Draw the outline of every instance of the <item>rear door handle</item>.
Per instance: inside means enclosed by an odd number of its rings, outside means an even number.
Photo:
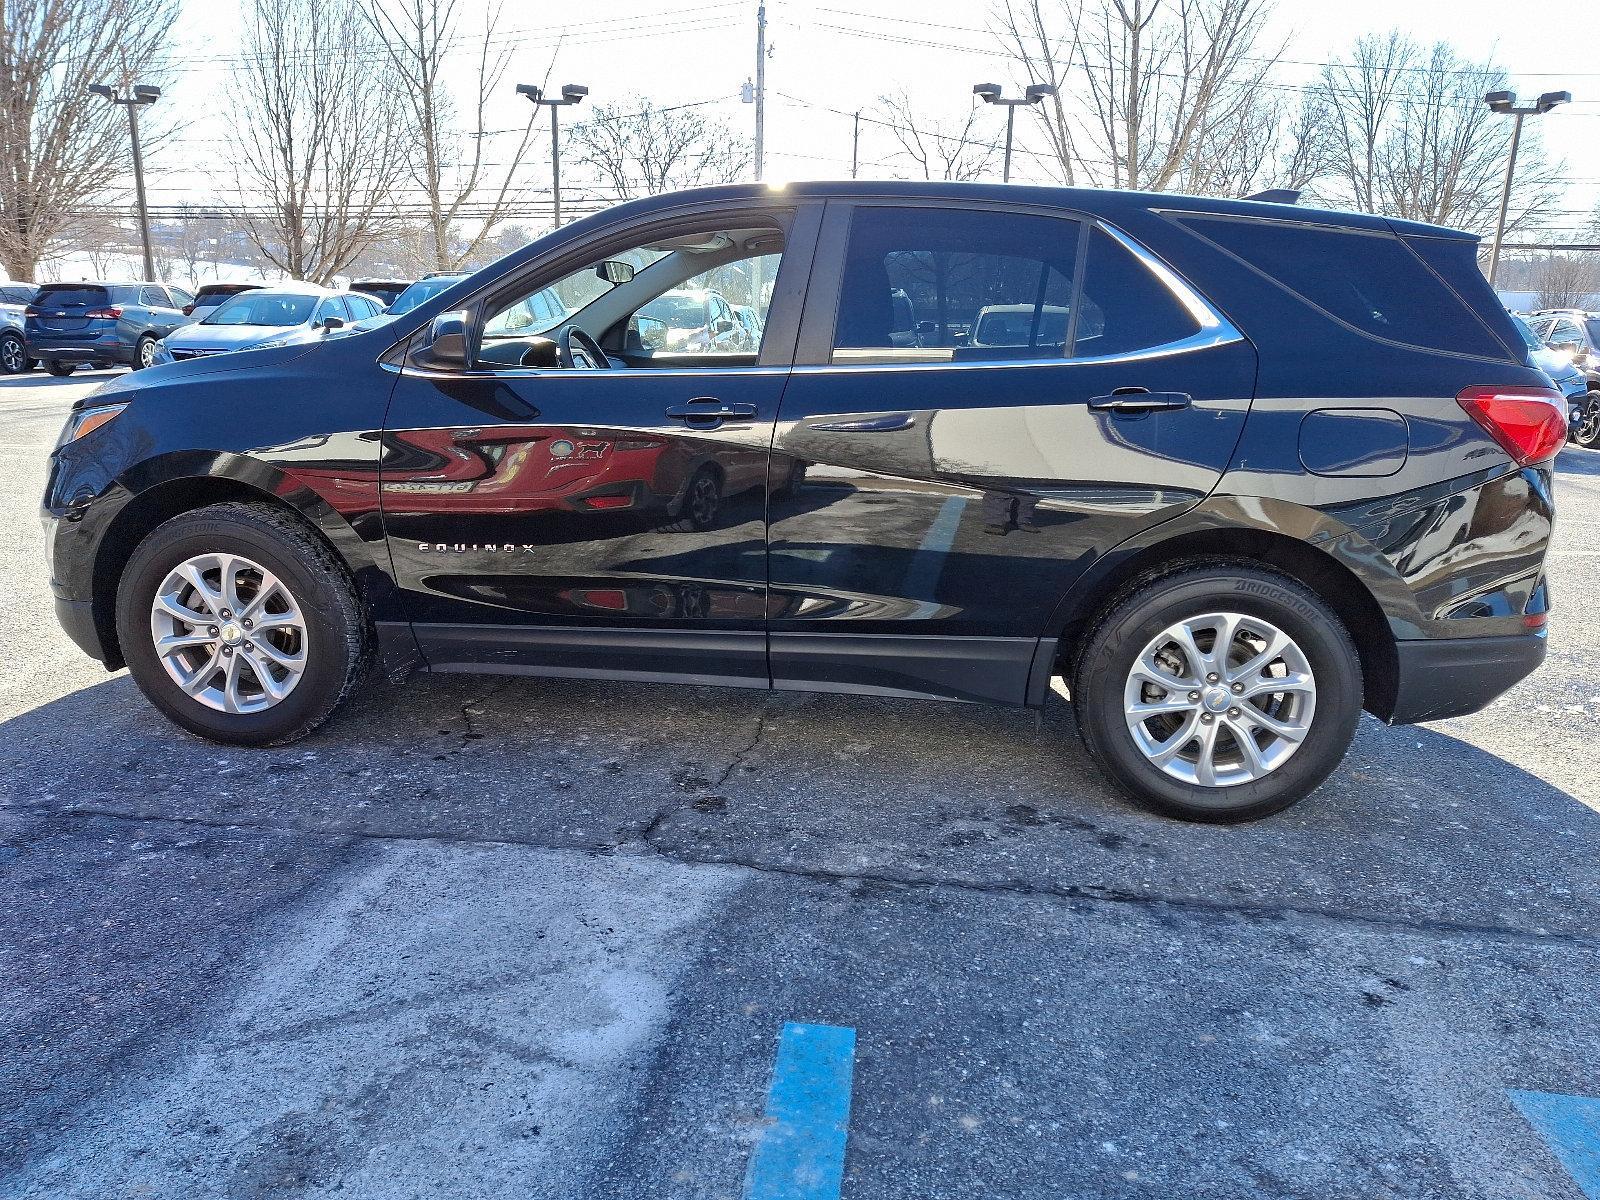
[[[1187,393],[1168,391],[1153,391],[1140,387],[1117,388],[1111,394],[1092,397],[1087,403],[1091,410],[1130,414],[1183,409],[1192,405],[1192,396]]]
[[[717,428],[726,419],[750,419],[757,415],[756,405],[745,403],[722,403],[717,397],[694,397],[686,403],[669,407],[664,414],[669,418],[682,421],[694,428]]]

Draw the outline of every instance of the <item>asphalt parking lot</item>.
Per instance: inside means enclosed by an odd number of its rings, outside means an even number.
[[[778,1038],[787,1021],[845,1027],[856,1034],[843,1194],[852,1198],[1451,1197],[1580,1199],[1585,1193],[1511,1093],[1600,1096],[1600,783],[1595,782],[1600,675],[1600,454],[1568,449],[1560,456],[1551,655],[1544,670],[1482,715],[1426,727],[1386,729],[1367,718],[1347,763],[1321,791],[1286,814],[1236,829],[1181,825],[1134,810],[1082,759],[1064,703],[1044,714],[824,696],[426,676],[377,692],[309,742],[274,751],[229,751],[177,732],[148,708],[125,674],[108,675],[70,646],[52,616],[35,513],[47,454],[70,400],[104,376],[0,381],[0,633],[8,658],[0,679],[0,1197],[740,1198],[763,1135]]]

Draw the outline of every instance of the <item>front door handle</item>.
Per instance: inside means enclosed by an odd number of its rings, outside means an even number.
[[[724,403],[714,396],[694,397],[686,403],[669,407],[664,414],[669,418],[683,421],[688,425],[695,428],[709,429],[718,427],[726,419],[750,419],[757,415],[756,405],[745,403]]]
[[[1127,387],[1116,389],[1108,395],[1095,396],[1088,400],[1090,410],[1132,414],[1183,409],[1192,405],[1192,396],[1187,393],[1168,391],[1151,391],[1142,387]]]

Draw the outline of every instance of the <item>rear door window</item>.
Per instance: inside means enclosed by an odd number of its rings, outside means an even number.
[[[909,361],[954,361],[1064,357],[1066,337],[1081,226],[1073,219],[991,210],[862,205],[853,214],[835,320],[833,355],[834,362]]]
[[[1290,221],[1196,215],[1180,218],[1186,226],[1315,307],[1360,332],[1389,341],[1421,347],[1505,358],[1508,352],[1456,294],[1399,238],[1383,233]]]
[[[170,301],[163,289],[153,286],[146,286],[141,289],[139,301],[142,305],[149,307],[163,308],[170,307]]]

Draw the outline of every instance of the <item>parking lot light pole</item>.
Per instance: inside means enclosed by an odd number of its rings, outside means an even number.
[[[120,96],[109,85],[95,84],[88,87],[88,93],[101,97],[113,104],[125,107],[129,120],[138,217],[142,244],[144,279],[152,282],[156,280],[151,241],[138,128],[137,109],[142,106],[152,104],[161,96],[161,89],[150,85],[134,84],[131,95],[126,97]]]
[[[558,110],[563,107],[580,103],[590,92],[586,86],[571,84],[562,85],[560,97],[546,97],[539,85],[519,84],[516,89],[518,94],[527,96],[533,104],[550,107],[552,147],[553,221],[557,228],[561,223]]]
[[[1514,116],[1514,125],[1491,252],[1488,280],[1492,288],[1496,280],[1516,161],[1524,116],[1541,115],[1572,99],[1570,91],[1555,91],[1543,93],[1531,104],[1518,105],[1515,92],[1502,90],[1488,93],[1484,99],[1492,112]]]
[[[1003,182],[1010,182],[1014,126],[1014,114],[1018,106],[1039,104],[1045,97],[1055,95],[1057,90],[1052,84],[1029,84],[1021,98],[1003,98],[1001,85],[993,83],[981,83],[973,87],[973,94],[982,97],[985,102],[1005,106],[1007,110],[1007,120],[1003,172]]]

